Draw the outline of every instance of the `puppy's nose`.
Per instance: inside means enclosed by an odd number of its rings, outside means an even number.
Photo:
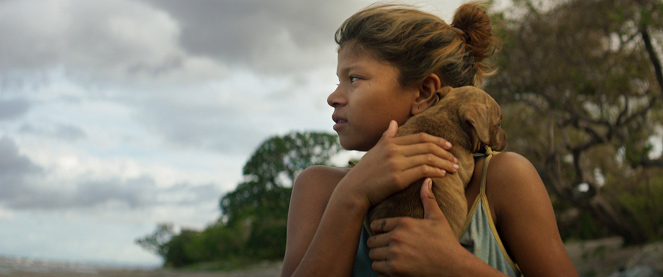
[[[506,133],[502,130],[500,128],[500,136],[498,136],[499,143],[499,147],[498,151],[500,151],[506,148],[507,144],[507,137]]]

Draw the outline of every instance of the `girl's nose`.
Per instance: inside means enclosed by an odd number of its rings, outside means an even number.
[[[338,85],[336,89],[328,96],[327,101],[328,105],[332,106],[330,107],[334,107],[341,106],[347,104],[347,100],[345,96],[343,94],[341,90],[340,85]]]

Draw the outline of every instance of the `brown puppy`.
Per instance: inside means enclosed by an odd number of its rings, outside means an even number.
[[[448,174],[442,178],[433,178],[432,188],[439,206],[447,218],[452,229],[457,238],[460,236],[467,214],[467,202],[465,196],[465,189],[471,178],[474,168],[473,153],[480,152],[487,146],[498,152],[506,147],[506,135],[500,126],[502,117],[500,107],[494,99],[481,89],[471,86],[456,88],[446,86],[437,91],[441,98],[436,104],[420,114],[412,117],[403,125],[399,129],[397,136],[412,134],[423,132],[447,139],[453,146],[450,151],[458,160],[459,170],[454,174]],[[424,218],[423,206],[419,194],[424,179],[421,179],[400,192],[391,196],[372,208],[369,212],[366,219],[367,224],[376,219],[406,216],[417,218]]]

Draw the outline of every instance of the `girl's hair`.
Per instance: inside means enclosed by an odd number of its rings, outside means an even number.
[[[471,2],[460,6],[456,11],[451,26],[437,16],[418,10],[410,6],[385,4],[379,5],[372,5],[348,18],[335,33],[335,40],[340,49],[350,42],[356,47],[363,48],[373,55],[376,59],[387,62],[399,69],[400,74],[399,79],[401,85],[410,86],[422,81],[433,72],[440,77],[443,86],[448,85],[454,87],[470,85],[481,85],[483,77],[493,75],[495,71],[492,66],[482,63],[501,47],[501,40],[493,34],[490,20],[484,9],[489,5],[484,2]]]

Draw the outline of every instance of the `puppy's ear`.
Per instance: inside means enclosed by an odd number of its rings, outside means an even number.
[[[490,124],[488,116],[487,106],[484,104],[472,103],[468,103],[460,106],[459,110],[459,114],[461,121],[466,123],[467,127],[469,128],[472,135],[476,136],[477,139],[487,145],[490,141]]]
[[[453,90],[453,87],[449,86],[444,86],[437,90],[436,92],[439,96],[440,99],[445,97],[447,94]]]
[[[437,92],[441,86],[441,82],[439,78],[436,74],[432,73],[427,77],[425,78],[423,82],[419,85],[418,90],[418,94],[412,106],[411,111],[412,115],[416,115],[424,111],[435,104],[440,98]]]

